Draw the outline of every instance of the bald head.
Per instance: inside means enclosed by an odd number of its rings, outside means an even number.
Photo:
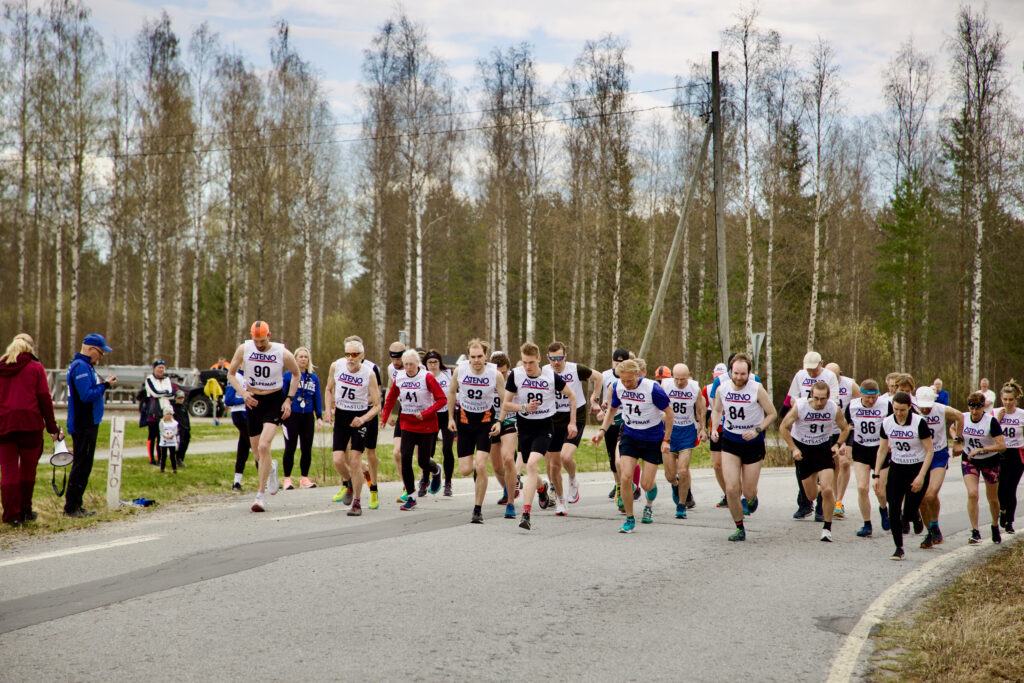
[[[833,373],[837,378],[841,375],[840,368],[837,363],[831,362],[826,365],[825,368]]]
[[[682,363],[678,363],[673,366],[672,373],[673,380],[674,380],[677,387],[682,388],[687,384],[691,377],[690,371],[686,365]]]
[[[389,347],[389,352],[400,353],[404,352],[406,349],[405,345],[401,341],[397,341],[392,343]]]

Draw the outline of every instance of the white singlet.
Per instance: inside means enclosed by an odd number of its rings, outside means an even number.
[[[723,416],[722,421],[723,431],[739,436],[748,431],[753,430],[765,419],[764,411],[758,401],[758,395],[761,384],[751,377],[744,386],[737,389],[731,379],[721,383],[716,392],[716,398],[721,398],[723,409]]]
[[[845,414],[845,410],[852,398],[854,379],[844,376],[839,376],[838,381],[838,400],[834,399],[837,403],[838,409],[840,414]],[[834,423],[832,431],[832,435],[838,435],[841,431],[837,423]]]
[[[984,413],[978,422],[974,422],[971,418],[970,412],[964,412],[962,434],[964,441],[964,454],[965,458],[973,449],[989,447],[995,444],[995,439],[991,434],[992,423],[1000,424],[991,413]],[[988,458],[998,453],[986,453],[973,459],[977,460]]]
[[[434,396],[428,387],[427,380],[428,371],[422,365],[411,378],[404,369],[397,374],[395,381],[398,388],[398,399],[401,403],[401,413],[409,415],[414,415],[426,411],[435,401]]]
[[[537,420],[551,417],[555,411],[556,392],[555,383],[555,374],[548,365],[541,369],[541,374],[536,377],[529,377],[522,366],[513,369],[513,381],[517,388],[515,402],[519,403],[525,407],[531,400],[538,399],[540,403],[536,412],[520,411],[517,416],[523,419]]]
[[[928,425],[931,432],[933,444],[933,451],[936,452],[947,448],[948,444],[947,439],[947,430],[945,410],[945,405],[935,402],[928,414],[921,413],[922,417]]]
[[[1005,413],[1003,417],[999,422],[1003,432],[1005,443],[1007,448],[1024,448],[1024,411],[1017,407],[1013,413]]]
[[[822,368],[817,377],[811,377],[806,369],[799,370],[794,376],[787,394],[794,400],[801,397],[805,398],[809,397],[814,384],[819,381],[825,382],[829,387],[829,398],[833,400],[838,396],[839,390],[839,383],[838,379],[834,373],[826,368]]]
[[[685,427],[695,424],[695,412],[697,399],[700,395],[700,385],[692,378],[688,380],[685,387],[679,388],[673,378],[666,378],[661,381],[661,385],[668,396],[673,412],[673,426]]]
[[[880,441],[880,427],[887,411],[884,406],[880,407],[877,399],[873,406],[869,408],[863,405],[861,397],[859,397],[852,400],[848,408],[848,414],[854,441],[858,445],[866,447],[877,447]]]
[[[631,429],[640,431],[649,429],[664,421],[664,412],[655,405],[653,397],[654,381],[648,378],[641,378],[636,388],[628,390],[621,381],[616,382],[613,389],[620,404],[618,411],[623,417],[624,424]]]
[[[838,407],[834,401],[827,400],[824,407],[819,410],[813,409],[806,398],[798,398],[793,409],[796,410],[797,418],[791,429],[791,435],[794,440],[805,445],[818,445],[826,442],[831,438],[832,427],[836,422]]]
[[[587,399],[583,394],[583,385],[578,376],[578,368],[577,363],[567,361],[563,372],[558,373],[569,388],[575,393],[576,399],[576,409],[587,403]],[[556,412],[570,412],[569,400],[567,396],[559,392],[556,395]],[[543,367],[550,370],[554,372],[553,368],[550,364]]]
[[[497,397],[498,378],[497,365],[489,362],[485,363],[482,373],[478,375],[473,373],[469,360],[462,360],[457,364],[458,386],[456,393],[456,400],[461,410],[471,413],[484,413],[495,408]]]
[[[441,370],[434,378],[447,396],[447,391],[451,383],[452,378],[452,374],[450,370]],[[448,410],[444,407],[441,412]]]
[[[368,409],[369,403],[369,388],[370,379],[373,375],[373,364],[364,359],[361,363],[360,368],[354,373],[349,372],[346,358],[342,358],[335,361],[335,406],[343,411],[362,412]]]
[[[247,388],[268,391],[283,389],[284,356],[285,346],[281,343],[271,342],[267,351],[260,351],[252,340],[246,340],[244,344],[243,357],[245,384]]]
[[[887,416],[883,421],[883,430],[889,443],[891,459],[895,464],[915,464],[923,462],[927,453],[919,436],[919,431],[922,420],[921,415],[914,413],[908,413],[907,425],[898,425],[894,415]]]

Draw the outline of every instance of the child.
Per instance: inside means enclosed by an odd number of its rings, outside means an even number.
[[[185,401],[186,396],[183,390],[179,389],[175,391],[175,399],[172,405],[174,419],[178,424],[177,467],[185,467],[184,461],[190,441],[190,418]]]
[[[160,471],[164,473],[166,461],[169,457],[174,474],[178,472],[177,471],[178,422],[174,420],[172,409],[168,408],[163,410],[163,419],[159,423],[159,457]]]

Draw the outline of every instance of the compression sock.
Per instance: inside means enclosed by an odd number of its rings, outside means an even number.
[[[529,515],[531,512],[532,505],[524,505],[523,508],[523,513]]]
[[[827,522],[823,522],[823,527],[826,531],[827,530],[831,531],[832,526],[831,522],[825,521]]]
[[[241,473],[235,473],[234,476],[234,483],[238,483],[239,484],[241,483],[243,478],[243,474]]]
[[[372,481],[370,475],[368,471],[364,471],[363,474],[364,474],[364,478],[367,484],[372,486]]]

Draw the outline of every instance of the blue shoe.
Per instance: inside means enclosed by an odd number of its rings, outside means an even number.
[[[624,524],[619,528],[619,533],[623,533],[627,534],[633,532],[635,528],[635,519],[632,517],[627,517]]]
[[[511,503],[506,504],[506,508],[504,516],[505,519],[516,519],[515,505]]]
[[[741,498],[741,504],[743,513],[745,516],[750,514],[748,500],[745,498]]]
[[[803,519],[810,515],[813,511],[813,506],[809,504],[804,504],[799,507],[797,511],[793,515],[793,519]]]
[[[883,531],[890,531],[890,523],[889,516],[887,508],[879,508],[880,515],[881,519],[881,524]]]
[[[815,522],[821,523],[824,522],[824,518],[823,513],[819,512],[815,512],[814,517]]]
[[[685,504],[678,504],[677,502],[676,509],[676,513],[675,515],[676,519],[687,519],[687,509]]]
[[[864,524],[861,529],[856,532],[857,537],[871,537],[873,530],[870,524]]]
[[[679,494],[678,485],[671,485],[672,493],[672,497],[674,504],[679,505]]]
[[[728,538],[729,541],[738,542],[745,541],[746,539],[745,529],[741,528],[737,528]]]
[[[409,511],[414,509],[417,504],[416,500],[412,497],[408,497],[403,504],[399,509],[403,511]]]
[[[751,499],[747,501],[747,510],[748,508],[747,514],[753,514],[757,510],[758,506],[758,499],[756,496]]]
[[[430,484],[430,494],[436,494],[441,489],[442,483],[442,470],[440,466],[438,466],[437,472],[431,475]]]
[[[649,524],[653,522],[653,512],[652,507],[648,505],[644,507],[641,520],[643,524]]]

